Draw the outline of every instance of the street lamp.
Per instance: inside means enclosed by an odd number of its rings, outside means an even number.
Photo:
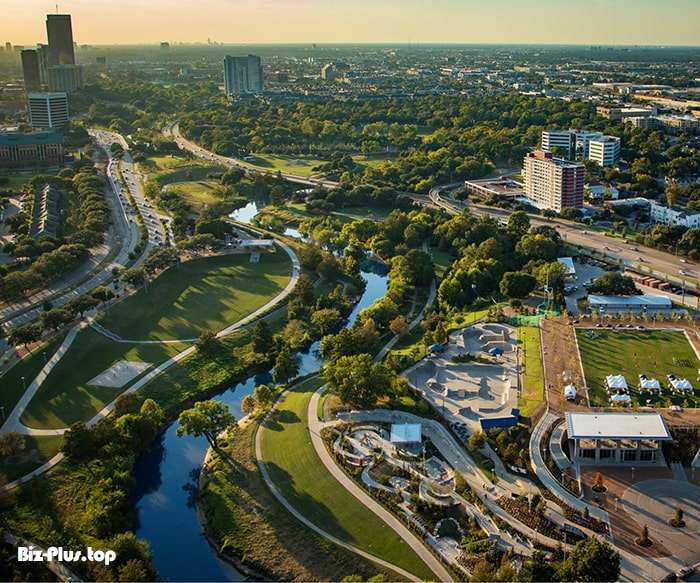
[[[26,391],[26,385],[25,378],[23,375],[21,378],[23,386],[23,390]]]
[[[635,467],[633,466],[631,467],[632,477],[632,481],[634,481]]]
[[[618,508],[619,498],[617,497],[615,497],[615,509],[617,513]]]
[[[0,406],[0,412],[2,413],[3,423],[6,419],[4,411],[4,406]]]

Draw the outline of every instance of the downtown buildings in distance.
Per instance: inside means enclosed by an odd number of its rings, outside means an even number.
[[[48,14],[46,22],[48,45],[40,45],[35,49],[23,50],[21,54],[25,86],[27,94],[41,91],[47,85],[50,92],[60,92],[71,93],[76,90],[83,87],[82,67],[75,62],[74,46],[72,30],[71,16],[67,14]]]
[[[560,213],[563,208],[570,207],[579,208],[583,206],[584,178],[584,168],[582,164],[554,157],[553,153],[539,150],[526,154],[524,160],[522,173],[524,186],[523,194],[528,203],[542,210],[550,209]]]
[[[224,82],[225,92],[227,96],[232,96],[261,93],[263,90],[263,74],[261,61],[260,57],[252,55],[242,56],[229,56],[224,57]]]

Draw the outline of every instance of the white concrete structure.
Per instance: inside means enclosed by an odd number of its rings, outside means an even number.
[[[591,141],[595,139],[603,137],[602,133],[583,130],[570,129],[568,130],[544,130],[542,133],[542,150],[552,152],[556,148],[567,151],[566,159],[570,160],[581,160],[589,157],[589,150]]]
[[[588,158],[594,161],[601,167],[606,167],[615,165],[619,159],[620,155],[621,139],[611,136],[601,136],[590,140]]]
[[[31,125],[34,130],[41,130],[56,129],[62,127],[70,121],[67,96],[66,92],[50,92],[48,93],[35,93],[29,94],[28,99],[30,117]]]
[[[414,424],[407,423],[403,424],[391,424],[390,442],[395,445],[401,445],[418,444],[422,442],[421,433],[421,424]]]
[[[650,217],[653,222],[670,226],[675,225],[681,225],[689,228],[700,229],[700,213],[693,213],[686,210],[660,205],[654,202],[650,202]]]
[[[566,413],[566,426],[569,440],[574,442],[573,461],[583,464],[641,463],[647,465],[664,463],[660,448],[660,442],[673,440],[662,415],[658,414],[592,413]]]

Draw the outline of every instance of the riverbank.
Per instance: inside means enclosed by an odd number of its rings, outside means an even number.
[[[237,561],[247,570],[268,579],[290,581],[339,580],[348,575],[359,575],[364,580],[379,574],[389,575],[369,562],[324,540],[299,522],[283,508],[269,491],[258,469],[252,454],[253,439],[258,428],[258,419],[253,419],[246,427],[237,430],[222,442],[221,453],[209,452],[200,479],[201,490],[198,499],[200,518],[206,537],[222,558],[229,560],[238,569]]]

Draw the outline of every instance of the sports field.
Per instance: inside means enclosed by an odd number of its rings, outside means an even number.
[[[290,258],[283,252],[261,254],[260,263],[250,263],[250,254],[231,254],[204,258],[186,262],[175,268],[170,268],[149,285],[111,309],[111,314],[100,319],[100,324],[124,339],[137,340],[165,340],[198,338],[203,331],[218,331],[246,316],[266,303],[282,291],[289,280],[291,272]]]
[[[651,405],[666,407],[673,405],[692,407],[699,402],[700,384],[696,379],[700,363],[684,333],[678,331],[581,329],[576,329],[576,335],[591,405],[596,406],[609,406],[609,397],[605,390],[604,383],[606,375],[623,375],[630,389],[629,393],[634,406]],[[667,374],[672,374],[679,378],[687,378],[695,388],[694,395],[686,397],[671,395],[668,389]],[[658,379],[663,389],[661,397],[653,397],[645,392],[641,396],[637,388],[640,373]]]

